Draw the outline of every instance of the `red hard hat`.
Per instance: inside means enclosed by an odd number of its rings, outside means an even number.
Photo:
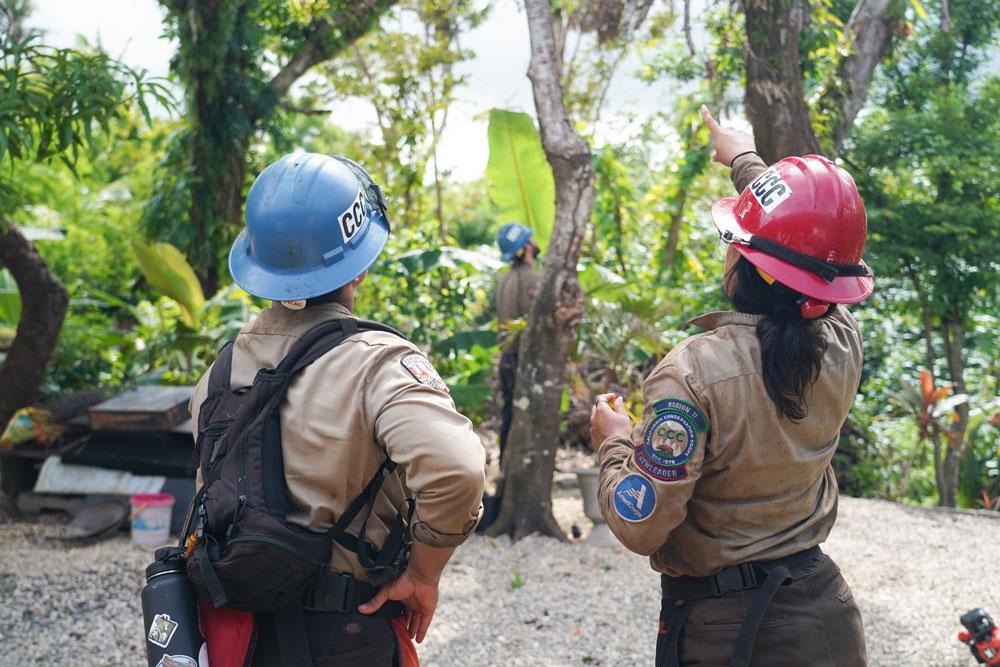
[[[867,225],[864,206],[852,177],[823,156],[808,155],[803,157],[790,157],[777,162],[761,174],[736,198],[723,198],[712,206],[713,218],[722,238],[757,267],[784,285],[814,300],[829,303],[857,303],[868,297],[873,290],[874,280],[871,270],[861,259],[865,243]]]

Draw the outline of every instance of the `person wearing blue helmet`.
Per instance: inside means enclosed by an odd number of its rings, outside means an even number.
[[[496,294],[497,317],[502,353],[499,366],[501,396],[503,401],[501,426],[499,439],[500,457],[503,462],[512,417],[512,404],[518,356],[519,335],[508,336],[504,325],[512,320],[522,319],[526,317],[536,294],[539,280],[534,271],[536,260],[540,253],[539,247],[535,241],[531,229],[519,223],[507,223],[498,230],[497,241],[503,261],[511,263],[511,268],[499,277]]]
[[[497,234],[497,242],[503,262],[511,262],[511,268],[499,277],[496,293],[497,317],[500,346],[502,350],[498,368],[501,399],[501,421],[499,437],[499,451],[501,470],[505,467],[505,453],[512,420],[513,399],[518,359],[519,334],[509,335],[507,325],[510,321],[526,318],[538,288],[539,279],[534,270],[540,250],[529,227],[513,222],[501,226]],[[480,525],[480,531],[484,530],[493,522],[499,510],[500,500],[499,495],[484,497],[484,515]]]
[[[362,167],[345,157],[300,153],[283,156],[260,174],[247,195],[244,228],[232,246],[228,265],[235,283],[250,294],[274,302],[241,330],[231,348],[229,387],[249,387],[263,369],[272,369],[308,335],[339,320],[342,339],[329,351],[318,350],[291,381],[280,410],[280,444],[288,511],[285,520],[299,529],[334,535],[329,567],[322,570],[298,619],[304,627],[286,628],[283,615],[258,615],[253,665],[300,664],[286,652],[306,650],[318,664],[385,666],[410,663],[415,653],[410,640],[422,641],[438,604],[438,580],[454,548],[464,541],[477,525],[484,481],[484,451],[468,420],[457,411],[447,386],[418,347],[386,327],[354,318],[355,295],[385,245],[391,228],[382,190]],[[392,576],[368,562],[367,553],[391,549],[398,550],[398,572]],[[211,369],[200,381],[190,404],[194,423],[199,424],[199,409],[210,395]],[[289,647],[288,635],[307,638],[306,646]],[[406,540],[391,539],[396,524],[405,526]],[[371,488],[367,514],[356,508]],[[357,517],[341,527],[337,520],[344,515]]]

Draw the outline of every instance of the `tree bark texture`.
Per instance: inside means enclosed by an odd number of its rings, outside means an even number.
[[[0,219],[0,266],[8,269],[16,282],[22,298],[22,312],[15,338],[0,369],[0,431],[4,428],[15,411],[36,401],[45,370],[56,346],[69,301],[68,293],[52,273],[33,245],[9,222]]]
[[[747,40],[745,48],[746,76],[745,103],[758,150],[766,162],[770,163],[787,156],[823,152],[813,127],[805,99],[800,54],[800,36],[810,21],[809,0],[741,0],[746,24]],[[828,84],[818,103],[833,120],[830,129],[830,144],[825,152],[832,154],[839,152],[866,98],[874,70],[883,57],[891,41],[889,14],[892,7],[899,0],[859,0],[847,24],[850,53],[839,64],[836,80]]]
[[[539,288],[520,342],[519,362],[501,512],[490,534],[511,534],[515,540],[535,532],[564,538],[551,510],[551,486],[559,435],[560,407],[569,344],[582,315],[583,297],[576,268],[593,205],[595,175],[588,143],[576,132],[566,112],[561,81],[561,55],[558,49],[553,16],[548,0],[525,0],[531,47],[529,72],[543,147],[553,170],[556,188],[556,218]]]

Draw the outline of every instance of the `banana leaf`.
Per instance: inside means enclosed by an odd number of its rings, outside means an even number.
[[[142,273],[153,288],[177,302],[181,310],[182,319],[186,325],[193,329],[198,327],[205,305],[205,298],[196,274],[180,250],[168,243],[158,243],[150,245],[134,240],[132,246]]]
[[[552,170],[542,147],[540,136],[533,120],[528,114],[492,108],[488,127],[489,157],[486,172],[490,197],[499,210],[500,222],[519,222],[533,229],[536,242],[544,249],[550,238],[555,217],[555,186]]]

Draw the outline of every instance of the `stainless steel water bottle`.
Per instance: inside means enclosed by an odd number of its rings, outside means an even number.
[[[164,559],[158,559],[146,568],[147,582],[141,594],[144,622],[146,652],[149,667],[198,667],[199,654],[204,643],[199,627],[198,604],[197,595],[187,576],[183,559],[179,557],[169,557]]]

